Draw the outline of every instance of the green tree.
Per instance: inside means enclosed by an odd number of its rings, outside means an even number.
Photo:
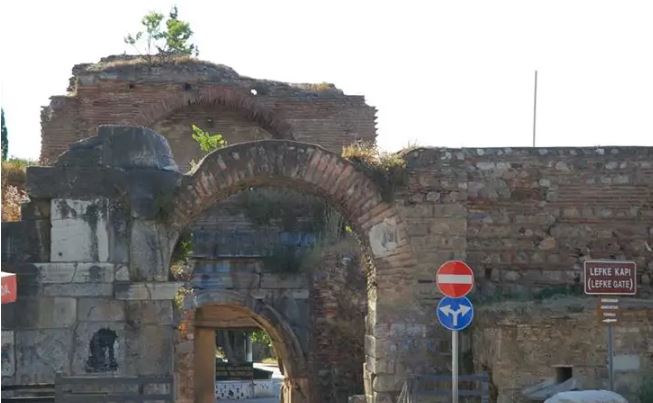
[[[8,132],[6,127],[4,114],[4,110],[0,108],[0,115],[1,137],[2,157],[2,161],[3,161],[7,160],[8,148]]]
[[[163,14],[152,11],[142,18],[141,23],[144,29],[134,34],[129,34],[124,38],[124,42],[132,46],[151,63],[154,55],[165,57],[177,55],[192,55],[197,56],[199,53],[197,46],[189,41],[193,34],[188,22],[179,20],[177,7],[175,5],[169,14],[164,27],[161,26],[165,18]],[[145,48],[143,52],[142,47],[141,42],[144,42]]]

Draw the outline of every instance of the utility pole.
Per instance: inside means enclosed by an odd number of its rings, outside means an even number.
[[[534,83],[534,99],[533,120],[533,129],[532,146],[535,147],[536,145],[536,123],[537,101],[537,90],[538,72],[539,71],[535,70]]]

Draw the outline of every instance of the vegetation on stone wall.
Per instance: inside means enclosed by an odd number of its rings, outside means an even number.
[[[183,21],[178,18],[178,11],[175,5],[168,14],[168,19],[164,22],[164,15],[153,11],[147,14],[142,18],[141,23],[144,29],[133,34],[128,34],[124,39],[124,43],[131,45],[150,65],[159,60],[164,62],[169,56],[188,55],[192,55],[197,56],[199,52],[197,46],[189,41],[193,34],[188,22]]]
[[[177,309],[182,309],[183,307],[185,298],[189,295],[193,294],[194,290],[193,289],[190,285],[184,285],[179,288],[176,293],[174,299],[174,304]]]
[[[279,244],[271,246],[264,257],[265,269],[289,273],[301,271],[312,254],[324,246],[340,240],[352,231],[345,218],[325,201],[315,197],[303,195],[296,192],[289,192],[283,189],[252,188],[240,193],[237,197],[237,203],[242,209],[244,216],[256,226],[265,227],[275,227],[284,232],[305,233],[313,236],[308,243],[299,245],[291,244]]]
[[[323,200],[282,189],[262,188],[252,188],[238,194],[238,204],[242,207],[245,217],[257,226],[267,226],[276,225],[285,231],[296,231],[301,229],[317,233],[321,232],[325,224],[326,212],[329,208],[328,204]]]
[[[211,134],[208,132],[203,130],[199,127],[193,124],[192,127],[193,132],[192,137],[198,144],[204,153],[208,153],[224,147],[228,144],[221,134],[217,133]]]
[[[26,168],[31,165],[36,165],[36,162],[28,160],[13,158],[2,162],[1,176],[2,188],[2,221],[19,221],[21,217],[21,204],[25,203],[30,200],[24,188],[26,176]]]
[[[184,231],[180,235],[171,255],[171,262],[170,273],[173,280],[178,281],[190,281],[192,274],[192,268],[189,260],[192,253],[192,234],[188,231]]]
[[[219,149],[226,147],[227,143],[223,136],[219,133],[211,133],[202,129],[193,123],[192,128],[192,138],[198,145],[203,154],[205,155]],[[191,170],[195,169],[198,164],[194,159],[190,161]]]
[[[397,153],[391,153],[381,152],[375,144],[362,142],[358,142],[343,148],[342,157],[350,161],[367,173],[380,189],[382,197],[386,201],[392,201],[397,187],[405,185],[407,181],[406,163],[403,157]]]

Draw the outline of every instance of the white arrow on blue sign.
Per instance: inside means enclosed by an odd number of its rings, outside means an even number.
[[[464,329],[470,325],[473,319],[474,311],[471,301],[465,297],[457,298],[444,297],[440,301],[437,307],[436,312],[439,321],[443,327],[453,331],[459,331]]]

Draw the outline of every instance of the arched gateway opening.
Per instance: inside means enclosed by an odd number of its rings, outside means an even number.
[[[206,156],[192,172],[184,177],[180,190],[173,200],[169,223],[174,231],[179,233],[210,207],[234,194],[253,187],[281,187],[318,196],[326,201],[346,218],[360,242],[368,267],[368,311],[366,330],[370,343],[366,343],[366,362],[360,364],[366,381],[366,394],[374,399],[398,389],[391,380],[401,378],[402,374],[395,372],[399,353],[389,351],[374,341],[382,337],[385,342],[391,334],[391,326],[398,318],[393,317],[393,307],[397,302],[412,300],[410,268],[415,264],[403,222],[392,204],[384,201],[376,185],[351,163],[318,146],[282,140],[267,140],[240,144],[216,151]],[[206,403],[214,401],[213,356],[200,353],[214,347],[213,329],[220,326],[220,318],[237,314],[263,329],[269,334],[282,359],[286,376],[283,392],[283,402],[311,402],[311,380],[306,378],[306,364],[296,337],[277,312],[259,299],[237,293],[221,292],[201,292],[187,297],[185,303],[185,330],[193,335],[192,351],[176,352],[175,369],[179,396],[182,400]]]
[[[199,293],[191,300],[189,309],[194,310],[194,366],[193,377],[195,381],[195,401],[215,401],[215,392],[216,368],[215,361],[216,331],[219,330],[259,328],[270,336],[274,349],[282,360],[281,365],[285,380],[281,393],[283,401],[309,401],[309,397],[304,394],[308,392],[307,367],[298,339],[284,318],[271,306],[241,293],[225,291],[211,291]]]

